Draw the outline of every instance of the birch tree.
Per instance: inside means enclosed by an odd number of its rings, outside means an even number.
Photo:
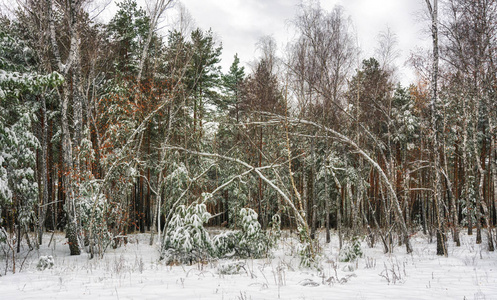
[[[140,84],[142,77],[144,66],[147,59],[150,46],[153,34],[158,29],[157,27],[166,10],[172,6],[175,0],[147,0],[147,7],[150,21],[148,33],[146,36],[146,41],[144,42],[139,63],[137,79],[138,85]]]
[[[431,83],[431,98],[430,102],[431,122],[431,135],[433,162],[433,170],[435,174],[435,179],[433,193],[437,216],[437,255],[448,255],[445,230],[444,205],[442,195],[441,172],[440,154],[441,148],[440,150],[438,128],[440,128],[439,123],[439,115],[438,84],[439,63],[438,28],[438,0],[433,0],[433,2],[426,0],[426,4],[431,21],[432,49],[433,53],[432,60]]]

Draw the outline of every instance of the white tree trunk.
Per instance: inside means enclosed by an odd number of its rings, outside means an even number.
[[[147,38],[144,44],[139,64],[138,71],[137,80],[138,84],[140,84],[143,71],[146,59],[147,59],[151,41],[154,31],[155,31],[161,17],[164,12],[173,2],[173,0],[156,0],[149,9],[150,25],[148,33]]]
[[[432,72],[431,85],[432,94],[430,103],[431,117],[431,136],[430,136],[432,144],[433,166],[435,175],[434,190],[434,202],[436,207],[437,219],[437,255],[442,255],[447,256],[448,254],[446,242],[445,227],[445,220],[443,210],[444,205],[442,199],[441,170],[440,155],[440,151],[445,149],[440,149],[437,124],[438,122],[438,83],[439,61],[438,36],[438,0],[433,0],[433,6],[431,5],[430,0],[426,0],[427,5],[431,19],[431,28],[433,48]]]

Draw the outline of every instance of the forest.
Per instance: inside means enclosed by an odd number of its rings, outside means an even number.
[[[448,245],[461,246],[460,235],[468,235],[472,243],[494,252],[497,236],[497,0],[424,0],[423,4],[429,49],[413,51],[408,63],[416,72],[416,80],[405,87],[396,76],[397,37],[391,30],[379,34],[376,56],[362,59],[350,18],[341,6],[327,12],[316,1],[302,2],[290,24],[296,38],[281,51],[272,37],[261,37],[251,69],[245,67],[236,54],[228,71],[221,69],[222,42],[211,29],[194,27],[190,16],[182,10],[175,26],[160,32],[162,19],[179,5],[175,0],[153,0],[145,9],[132,0],[121,0],[107,24],[91,18],[90,0],[17,0],[16,9],[0,13],[0,260],[6,273],[19,270],[22,249],[36,249],[52,241],[54,232],[64,232],[69,256],[86,254],[91,259],[103,258],[108,250],[123,247],[133,233],[147,234],[150,245],[159,244],[160,259],[172,264],[190,264],[218,257],[258,258],[266,256],[284,230],[296,235],[301,266],[318,266],[323,247],[316,237],[323,231],[327,244],[336,236],[339,249],[360,240],[389,254],[399,247],[406,253],[413,252],[412,237],[421,232],[435,242],[430,245],[440,257],[449,256]],[[211,239],[208,228],[218,228],[222,232]]]

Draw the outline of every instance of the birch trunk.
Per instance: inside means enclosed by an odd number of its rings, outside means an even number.
[[[71,19],[71,49],[73,58],[72,75],[72,99],[74,126],[74,145],[78,150],[82,139],[83,123],[82,105],[83,99],[83,89],[81,81],[81,65],[80,42],[79,29],[77,28],[78,24],[77,18],[79,9],[75,0],[72,0],[73,3],[70,9]],[[76,172],[79,173],[79,160],[74,160],[75,164]]]
[[[469,180],[470,176],[468,170],[467,172],[468,166],[468,151],[469,147],[468,142],[468,128],[469,118],[467,106],[465,98],[463,101],[463,149],[462,153],[463,169],[463,180],[464,178],[463,196],[466,202],[466,215],[468,230],[467,232],[469,236],[473,234],[472,226],[473,228],[471,201],[469,197],[469,187],[470,189]]]
[[[325,174],[324,186],[325,194],[325,217],[326,237],[326,243],[330,243],[331,239],[330,232],[330,201],[329,197],[328,176],[328,168],[326,165]]]
[[[450,218],[452,222],[452,230],[453,240],[456,244],[456,246],[460,246],[460,241],[458,225],[458,213],[456,200],[453,194],[453,186],[451,181],[448,175],[448,167],[446,151],[443,151],[444,163],[443,173],[447,187],[447,194],[449,202],[450,208],[450,213],[451,217]],[[443,119],[444,125],[443,124],[444,132],[447,127],[446,120],[447,122],[445,110]],[[443,149],[446,149],[445,134],[443,140]]]
[[[476,243],[479,244],[482,242],[481,231],[481,210],[483,210],[483,219],[487,228],[487,233],[488,251],[494,251],[493,238],[492,229],[492,225],[490,222],[490,213],[487,206],[484,198],[484,194],[483,187],[485,178],[485,174],[478,151],[476,135],[476,121],[473,128],[473,146],[476,162],[480,176],[479,182],[478,193],[476,208],[477,236]],[[477,100],[477,106],[475,110],[477,115],[475,121],[479,119],[478,117],[480,106],[480,102],[481,101]]]
[[[315,139],[312,139],[311,144],[312,166],[311,170],[312,174],[311,180],[312,179],[311,185],[312,187],[311,204],[310,202],[311,210],[310,220],[311,226],[311,231],[310,235],[311,239],[315,239],[316,226],[316,222],[317,198],[316,184],[317,176],[316,168],[315,145]]]
[[[155,30],[158,24],[160,18],[166,9],[172,4],[173,0],[156,0],[154,6],[149,10],[150,18],[150,25],[148,33],[147,38],[144,44],[140,60],[138,70],[137,80],[138,84],[140,84],[143,71],[146,59],[147,59],[152,37]]]
[[[50,30],[50,37],[52,49],[59,71],[66,79],[62,86],[61,124],[62,128],[62,138],[63,174],[63,182],[65,194],[65,209],[67,217],[67,237],[71,255],[79,255],[81,251],[78,240],[80,231],[77,219],[74,186],[73,182],[75,173],[74,168],[73,152],[70,132],[68,115],[69,99],[69,92],[68,73],[75,59],[79,59],[79,38],[77,24],[77,17],[81,7],[81,2],[77,0],[72,0],[68,2],[70,33],[70,47],[67,61],[63,64],[61,58],[59,49],[56,38],[53,9],[53,0],[47,0],[47,13]]]
[[[75,197],[72,180],[74,175],[73,170],[72,147],[67,114],[69,98],[66,92],[63,95],[62,112],[62,141],[63,163],[64,168],[63,177],[63,182],[65,194],[65,209],[67,217],[67,237],[71,255],[80,255],[81,251],[79,246],[78,235],[78,226],[75,201]],[[64,83],[65,86],[64,90],[68,90],[67,83]]]
[[[159,238],[160,236],[160,225],[157,220],[160,219],[159,211],[159,207],[161,204],[161,193],[163,177],[163,173],[160,169],[157,181],[157,190],[154,192],[155,196],[151,199],[155,198],[155,202],[153,199],[151,204],[152,208],[152,215],[153,213],[151,231],[149,243],[151,246],[153,245],[156,226],[156,222],[157,224],[157,230],[159,233]]]
[[[432,95],[430,104],[431,116],[431,140],[433,145],[433,149],[432,153],[433,157],[433,166],[435,175],[434,190],[434,201],[436,209],[437,225],[437,255],[448,255],[446,242],[445,227],[445,221],[443,207],[441,179],[440,172],[441,174],[440,151],[445,151],[439,147],[438,134],[438,106],[438,67],[439,61],[438,38],[438,0],[433,0],[433,6],[431,5],[430,0],[426,0],[432,23],[431,24],[431,28],[433,47],[432,75],[431,82]]]
[[[406,220],[406,224],[409,229],[410,226],[410,209],[409,202],[410,178],[410,173],[408,169],[406,169],[404,176],[403,184],[404,192],[404,201]]]

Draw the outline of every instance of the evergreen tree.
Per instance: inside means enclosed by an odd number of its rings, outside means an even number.
[[[202,136],[203,125],[206,112],[206,105],[211,105],[215,103],[219,97],[216,91],[219,85],[220,69],[219,65],[222,46],[216,46],[211,29],[204,33],[199,27],[191,33],[191,40],[192,54],[188,71],[185,78],[189,81],[189,87],[193,100],[193,132]]]
[[[231,65],[228,73],[222,76],[222,84],[224,88],[225,100],[220,107],[222,109],[227,109],[230,113],[230,114],[235,116],[235,119],[238,124],[239,118],[239,112],[240,92],[242,83],[245,78],[245,71],[243,66],[240,66],[240,61],[237,54],[235,54],[233,63]]]
[[[35,112],[39,107],[38,96],[59,85],[63,79],[57,72],[46,75],[37,73],[35,52],[27,45],[26,41],[14,38],[14,34],[19,34],[13,26],[8,26],[2,23],[0,27],[0,130],[0,189],[0,219],[2,215],[2,207],[13,205],[16,209],[16,219],[18,223],[19,233],[26,230],[36,217],[35,210],[38,198],[38,184],[35,176],[36,164],[36,150],[39,146],[39,142],[34,133],[32,122],[36,121]]]
[[[138,6],[135,0],[124,0],[117,4],[118,10],[107,26],[107,33],[110,44],[113,44],[112,49],[115,53],[114,64],[116,75],[120,75],[120,77],[129,77],[137,74],[140,61],[140,57],[143,46],[149,32],[150,20],[146,13],[142,8]]]

